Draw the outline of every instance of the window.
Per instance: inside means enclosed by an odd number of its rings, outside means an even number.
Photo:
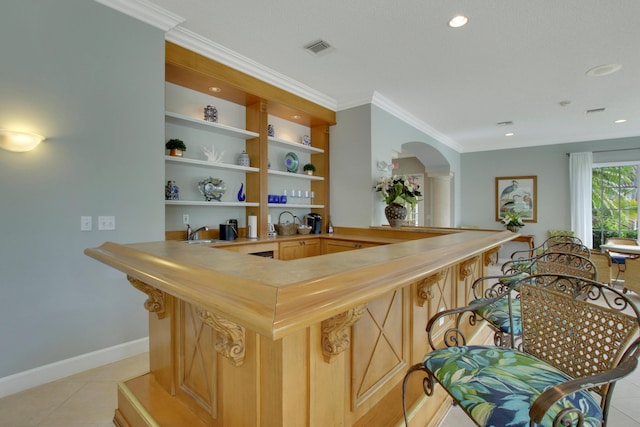
[[[592,213],[593,247],[598,248],[610,237],[619,237],[638,238],[638,164],[628,164],[597,167],[593,167],[592,182],[593,187],[592,200]]]

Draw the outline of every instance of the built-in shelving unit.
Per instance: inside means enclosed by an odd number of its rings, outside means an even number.
[[[191,150],[185,158],[165,156],[166,168],[176,175],[182,175],[188,193],[184,201],[181,187],[179,200],[166,200],[165,204],[172,223],[182,225],[189,212],[186,208],[192,207],[197,216],[207,211],[207,225],[214,225],[218,218],[239,217],[241,225],[249,215],[258,216],[258,237],[268,237],[267,220],[271,210],[286,209],[309,210],[329,219],[329,127],[335,124],[335,112],[273,86],[170,42],[166,42],[165,79],[179,97],[183,88],[198,93],[199,102],[189,106],[184,100],[166,107],[165,120],[170,131],[183,130],[185,134],[193,134],[202,150],[212,143],[218,151],[226,149],[226,155],[220,163],[190,158],[198,156]],[[245,191],[246,202],[219,201],[187,200],[199,198],[193,187],[199,176],[206,174],[210,169],[211,175],[225,180],[227,187],[226,199]],[[312,192],[314,196],[312,203],[268,203],[268,194],[293,189]],[[315,175],[283,171],[280,159],[288,150],[297,153],[301,160],[300,168],[306,161],[315,165]],[[209,103],[217,103],[217,99],[224,107],[218,106],[219,115],[226,119],[225,124],[194,118]],[[243,148],[251,158],[251,166],[240,166],[229,160],[229,155],[238,153]],[[279,122],[280,135],[269,136],[268,126],[271,119]],[[302,133],[312,141],[310,145],[291,141]],[[269,166],[269,155],[277,158],[273,170]],[[218,88],[215,93],[210,92],[212,87]],[[181,205],[186,209],[176,209]]]

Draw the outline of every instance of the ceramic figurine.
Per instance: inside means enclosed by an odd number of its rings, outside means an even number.
[[[207,105],[204,109],[204,120],[206,121],[213,122],[217,122],[218,118],[218,112],[216,107],[211,105]]]
[[[309,135],[304,135],[302,139],[302,144],[307,146],[311,145],[311,139]]]
[[[210,150],[208,148],[204,147],[203,146],[202,150],[207,158],[208,161],[213,162],[217,162],[217,163],[221,162],[222,157],[224,153],[224,151],[220,152],[216,152],[213,144]]]
[[[273,125],[269,124],[268,127],[268,136],[270,137],[274,137],[275,135],[275,131]]]

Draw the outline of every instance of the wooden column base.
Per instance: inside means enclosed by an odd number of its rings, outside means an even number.
[[[170,395],[156,382],[151,373],[146,374],[118,384],[118,407],[115,412],[114,424],[119,427],[137,427],[142,426],[147,427],[160,425],[157,420],[162,420],[161,426],[170,427],[207,427],[205,423],[176,398]]]

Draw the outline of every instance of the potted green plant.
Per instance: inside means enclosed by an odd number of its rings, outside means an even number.
[[[170,139],[170,140],[166,142],[166,149],[169,150],[169,155],[171,156],[175,156],[182,157],[184,151],[186,151],[186,146],[182,140],[178,139]]]
[[[308,175],[313,175],[316,169],[314,165],[310,163],[308,163],[303,166],[303,171]]]
[[[522,214],[518,212],[506,212],[502,218],[502,222],[506,227],[509,231],[516,232],[525,225],[522,219]]]

